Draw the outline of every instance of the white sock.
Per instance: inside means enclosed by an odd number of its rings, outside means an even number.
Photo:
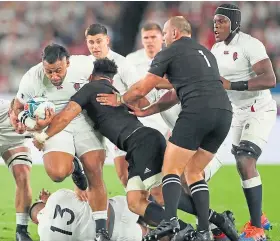
[[[92,212],[92,216],[94,220],[104,219],[107,220],[107,210],[103,210],[105,211],[100,211]]]
[[[29,217],[28,213],[16,213],[16,224],[23,225],[28,225]]]

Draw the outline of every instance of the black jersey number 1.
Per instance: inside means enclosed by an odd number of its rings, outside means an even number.
[[[72,210],[67,208],[61,209],[61,207],[60,205],[56,205],[56,206],[53,219],[56,219],[59,213],[59,215],[62,219],[64,214],[64,213],[68,213],[70,215],[70,219],[65,223],[68,225],[69,225],[73,223],[75,219],[75,215],[73,211]],[[59,232],[66,235],[72,235],[72,232],[67,231],[54,226],[51,226],[50,229],[54,232]]]
[[[204,54],[202,50],[198,50],[198,51],[204,58],[209,68],[210,66],[211,68],[211,65],[205,54]]]

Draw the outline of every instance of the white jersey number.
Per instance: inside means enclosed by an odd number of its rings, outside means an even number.
[[[204,58],[209,68],[210,66],[211,68],[211,65],[205,54],[204,54],[202,50],[198,50],[198,51]]]
[[[75,219],[75,215],[73,211],[72,210],[67,208],[61,209],[61,207],[60,205],[56,205],[56,206],[53,219],[56,219],[58,215],[59,214],[62,219],[64,214],[64,213],[68,213],[70,215],[70,219],[65,223],[68,225],[69,225],[73,223]],[[59,228],[57,227],[51,226],[50,229],[54,232],[59,232],[66,235],[72,235],[72,232],[67,231]]]

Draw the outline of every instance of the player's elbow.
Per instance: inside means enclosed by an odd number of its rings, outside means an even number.
[[[276,86],[276,77],[274,73],[274,72],[270,74],[268,80],[269,78],[269,88],[275,88]]]

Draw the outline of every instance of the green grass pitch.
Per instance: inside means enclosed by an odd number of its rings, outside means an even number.
[[[211,207],[219,212],[229,209],[234,212],[236,220],[236,224],[239,230],[249,218],[247,208],[241,187],[238,175],[234,166],[225,166],[218,172],[210,182],[211,200]],[[264,199],[263,204],[264,210],[273,226],[273,230],[268,233],[272,241],[280,241],[280,190],[279,186],[280,182],[280,166],[259,166],[259,172],[261,173],[264,189]],[[10,241],[15,240],[15,221],[14,198],[14,182],[11,174],[5,166],[0,165],[1,194],[0,203],[0,241]],[[33,166],[31,178],[33,193],[33,201],[38,195],[40,190],[44,188],[52,192],[60,188],[72,188],[72,180],[69,178],[63,182],[58,184],[51,181],[45,172],[43,166]],[[118,180],[113,166],[106,166],[104,170],[104,178],[105,178],[109,196],[124,194],[123,188]],[[39,240],[36,230],[36,225],[30,223],[29,230],[34,241]],[[187,215],[180,212],[179,215],[182,219],[193,223],[194,219],[191,215]]]

